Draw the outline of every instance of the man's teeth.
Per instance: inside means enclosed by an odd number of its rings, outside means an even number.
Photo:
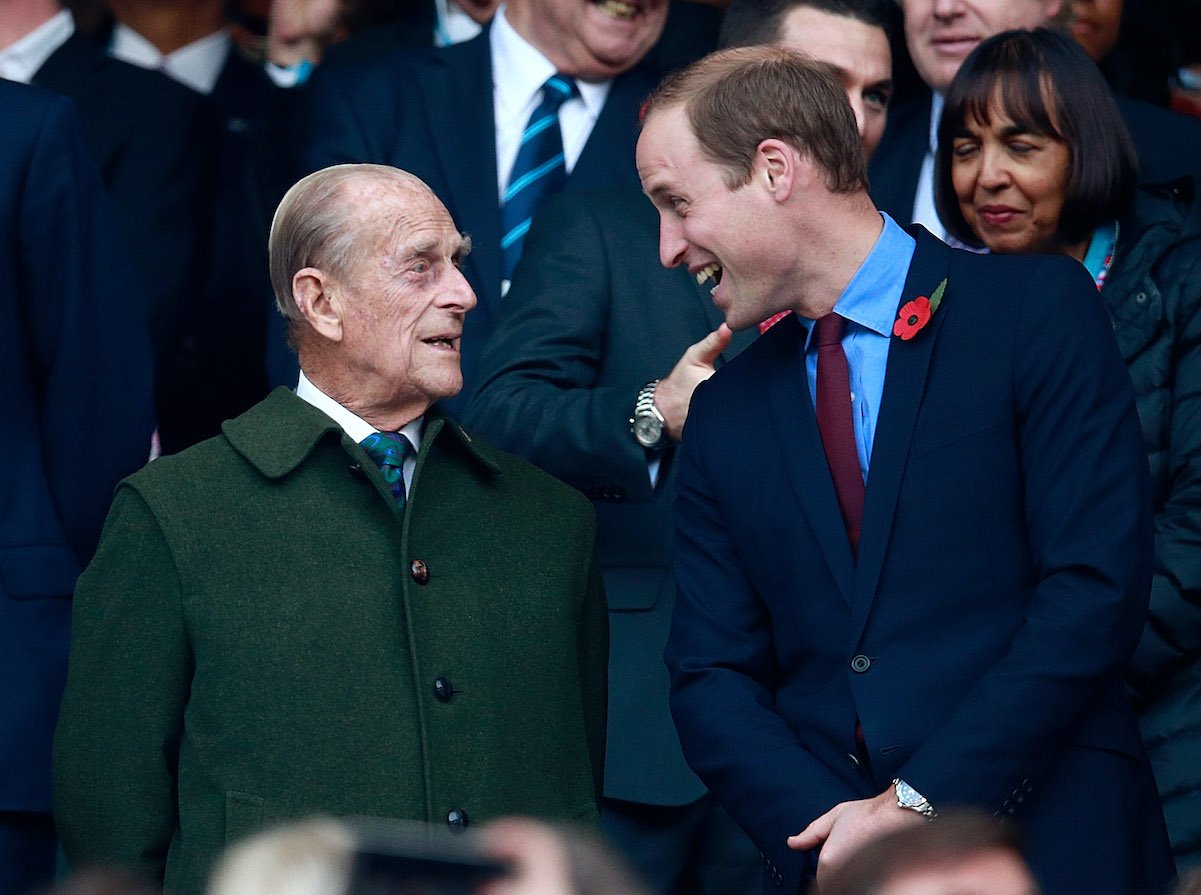
[[[712,278],[716,283],[718,280],[718,275],[721,269],[720,265],[715,263],[711,263],[696,273],[696,281],[698,285],[703,285],[706,280]]]
[[[596,4],[603,12],[615,18],[628,19],[633,18],[637,13],[637,7],[619,0],[601,0]]]

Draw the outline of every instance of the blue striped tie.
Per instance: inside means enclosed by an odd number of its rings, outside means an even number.
[[[543,87],[543,98],[528,120],[504,196],[502,212],[503,236],[501,242],[504,265],[504,279],[510,279],[521,252],[523,241],[538,203],[543,197],[560,189],[566,180],[566,170],[558,112],[562,103],[579,94],[575,82],[566,76],[558,73],[546,81]]]

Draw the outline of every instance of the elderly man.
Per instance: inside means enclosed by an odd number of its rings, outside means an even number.
[[[382,166],[340,166],[308,176],[286,194],[272,227],[271,265],[279,306],[287,318],[303,372],[295,395],[282,389],[224,427],[223,435],[151,465],[119,487],[97,556],[77,587],[68,684],[55,744],[55,814],[69,861],[134,866],[181,895],[200,891],[212,860],[225,843],[270,822],[317,812],[410,818],[457,827],[509,813],[596,822],[603,753],[607,631],[602,587],[593,556],[593,511],[584,498],[532,467],[469,436],[431,405],[460,389],[459,339],[475,298],[458,267],[468,247],[441,202],[414,176]]]
[[[676,604],[665,655],[672,678],[671,704],[686,758],[765,854],[778,887],[797,893],[814,863],[819,882],[860,843],[962,804],[1000,813],[1026,826],[1038,882],[1057,895],[1164,891],[1172,872],[1163,819],[1120,672],[1138,637],[1150,585],[1152,535],[1145,459],[1130,383],[1091,280],[1075,262],[1059,257],[980,256],[951,249],[919,227],[907,234],[869,200],[855,123],[844,94],[824,68],[778,49],[754,48],[717,53],[667,81],[650,99],[636,158],[644,187],[660,213],[660,259],[712,282],[712,299],[736,331],[784,310],[794,311],[695,390],[677,464]]]

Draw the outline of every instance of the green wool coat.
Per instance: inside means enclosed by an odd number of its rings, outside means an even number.
[[[158,460],[120,485],[96,556],[76,588],[69,676],[54,746],[54,814],[67,857],[74,867],[100,863],[136,867],[180,895],[202,891],[210,866],[225,844],[270,823],[320,812],[416,819],[442,824],[464,813],[471,825],[509,813],[596,823],[603,764],[607,646],[606,608],[594,550],[593,508],[585,498],[534,467],[472,438],[448,420],[429,414],[406,510],[398,513],[377,466],[328,416],[281,388],[211,439],[181,454]]]

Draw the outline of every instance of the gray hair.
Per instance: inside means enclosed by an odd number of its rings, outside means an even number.
[[[421,182],[412,175],[391,166],[372,164],[343,164],[325,168],[306,176],[291,187],[280,202],[272,222],[268,246],[270,276],[278,310],[291,326],[304,321],[293,296],[292,282],[296,273],[308,266],[337,275],[345,274],[354,262],[362,246],[360,228],[347,225],[353,211],[343,194],[349,182],[366,179],[412,186]]]

